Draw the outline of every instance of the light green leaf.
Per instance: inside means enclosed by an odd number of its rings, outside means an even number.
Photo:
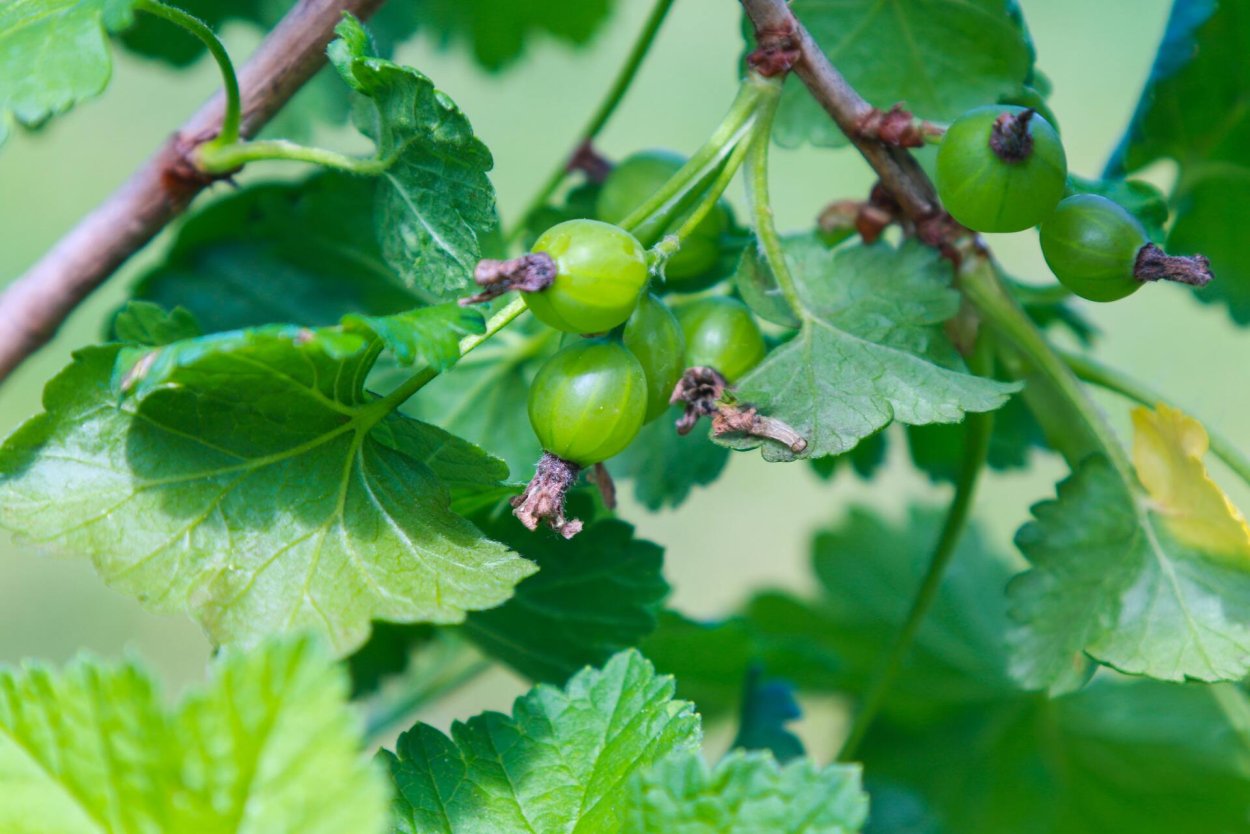
[[[416,306],[418,301],[386,263],[373,229],[372,212],[378,186],[375,180],[334,173],[320,173],[294,183],[260,183],[248,185],[195,211],[182,225],[163,260],[143,274],[133,291],[136,298],[156,303],[168,309],[181,306],[189,310],[208,333],[286,322],[314,326],[336,324],[345,314],[382,315],[398,313]]]
[[[13,123],[33,129],[78,104],[101,93],[110,79],[112,66],[107,39],[108,34],[121,31],[132,23],[134,0],[8,0],[0,6],[0,145],[6,138]]]
[[[337,652],[346,653],[366,640],[370,620],[460,622],[468,610],[499,605],[534,567],[451,512],[446,484],[488,486],[507,475],[501,464],[470,445],[430,426],[388,412],[361,385],[381,345],[339,330],[274,326],[195,339],[155,350],[123,373],[132,394],[123,400],[110,382],[117,348],[87,349],[47,387],[44,414],[25,424],[0,451],[0,524],[39,544],[91,557],[107,582],[159,611],[186,610],[203,624],[215,642],[252,644],[274,632],[308,628],[325,634]]]
[[[793,0],[791,8],[835,66],[871,104],[885,109],[900,101],[920,118],[949,122],[971,108],[1019,93],[1030,76],[1033,55],[1028,35],[1014,0]],[[797,79],[787,82],[777,116],[775,136],[780,145],[797,146],[807,142],[837,147],[847,140]],[[748,34],[748,50],[755,48]]]
[[[374,220],[386,260],[412,290],[427,301],[442,301],[465,293],[480,255],[480,237],[496,225],[495,194],[486,173],[494,166],[490,152],[474,134],[468,120],[453,101],[417,70],[374,57],[368,35],[357,20],[347,17],[335,28],[340,38],[329,45],[330,58],[347,84],[360,95],[355,115],[359,129],[376,142],[379,158],[389,162],[376,198]]]
[[[400,364],[407,366],[420,362],[438,371],[449,369],[460,357],[459,344],[462,336],[484,333],[484,320],[480,312],[453,304],[421,308],[388,316],[369,316],[349,315],[344,317],[343,326],[349,332],[362,332],[376,337],[393,355]]]
[[[1250,48],[1250,0],[1176,0],[1152,73],[1126,136],[1108,164],[1108,174],[1122,176],[1166,157],[1176,161],[1180,171],[1171,201],[1176,216],[1165,247],[1171,254],[1205,253],[1211,260],[1216,280],[1195,295],[1200,301],[1226,304],[1233,320],[1242,326],[1250,322],[1250,272],[1244,254],[1247,240],[1243,218],[1250,213],[1250,110],[1245,105],[1245,92],[1250,86],[1250,67],[1244,58]]]
[[[861,830],[868,816],[868,798],[860,788],[860,768],[853,765],[831,765],[821,769],[805,759],[781,768],[769,755],[732,753],[712,768],[695,754],[675,755],[633,778],[629,821],[625,829],[632,834],[760,834],[767,831],[789,834],[852,834]]]
[[[766,359],[737,385],[737,396],[792,426],[808,441],[807,457],[841,454],[894,420],[913,425],[959,422],[967,411],[980,412],[999,408],[1016,386],[970,375],[938,326],[957,312],[960,299],[950,285],[950,267],[933,249],[910,241],[897,250],[887,245],[859,246],[830,251],[814,238],[794,238],[786,246],[804,306],[802,327],[797,337],[773,350]],[[765,459],[790,460],[796,456],[786,447],[770,441],[762,445]],[[737,449],[761,445],[749,438],[725,441]]]
[[[451,737],[421,723],[400,737],[395,754],[385,753],[396,786],[395,831],[407,834],[465,834],[469,832],[620,832],[625,817],[629,777],[669,755],[697,748],[700,738],[699,719],[688,703],[673,700],[673,680],[656,675],[650,663],[633,651],[616,655],[602,670],[588,669],[573,677],[562,691],[542,684],[515,702],[511,715],[485,713],[452,727]]]
[[[1182,545],[1170,534],[1162,518],[1143,507],[1104,457],[1089,458],[1070,478],[1059,485],[1057,499],[1033,507],[1034,520],[1019,530],[1016,541],[1034,568],[1013,581],[1010,591],[1017,627],[1013,632],[1013,674],[1027,686],[1063,686],[1071,680],[1075,659],[1081,652],[1123,671],[1168,680],[1238,680],[1250,673],[1250,572]]]
[[[536,535],[522,526],[504,506],[471,516],[486,534],[538,564],[539,572],[518,584],[514,596],[498,608],[470,613],[462,629],[480,648],[535,681],[562,684],[581,667],[602,665],[615,653],[634,646],[656,629],[660,607],[670,588],[662,576],[663,549],[653,543],[635,538],[632,526],[613,519],[594,521],[573,539]],[[580,518],[588,514],[572,510]]]
[[[79,659],[60,672],[39,665],[0,671],[0,829],[11,834],[335,834],[380,832],[386,815],[386,786],[381,774],[362,757],[359,724],[346,705],[347,676],[307,639],[269,642],[248,654],[227,650],[215,661],[213,679],[190,692],[176,711],[165,710],[147,673],[133,664],[110,665]]]

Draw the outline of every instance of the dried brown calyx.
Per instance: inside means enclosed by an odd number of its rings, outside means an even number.
[[[1183,256],[1172,256],[1167,254],[1159,247],[1151,242],[1139,249],[1134,268],[1134,277],[1143,282],[1165,280],[1200,287],[1207,285],[1213,278],[1209,259],[1203,255]]]
[[[805,438],[783,421],[759,414],[755,406],[734,401],[727,393],[729,386],[724,377],[712,367],[694,367],[687,370],[677,384],[670,399],[671,404],[684,403],[685,411],[676,424],[678,434],[688,434],[702,416],[709,416],[712,420],[712,429],[715,436],[742,435],[769,439],[784,445],[796,454],[803,452],[808,444]]]
[[[529,530],[536,530],[540,524],[545,523],[566,539],[570,539],[582,530],[583,524],[579,519],[566,519],[565,512],[566,493],[575,484],[582,467],[545,451],[537,466],[535,474],[521,495],[510,499],[514,514]]]
[[[509,260],[482,259],[475,269],[474,280],[484,290],[473,296],[459,300],[462,306],[485,302],[511,291],[538,292],[552,285],[557,275],[557,267],[553,259],[545,251],[523,255]]]
[[[1026,109],[1018,113],[1004,112],[997,118],[992,127],[989,142],[991,150],[1002,160],[1010,164],[1020,163],[1028,159],[1033,150],[1033,139],[1029,129],[1029,124],[1036,112],[1032,109]]]

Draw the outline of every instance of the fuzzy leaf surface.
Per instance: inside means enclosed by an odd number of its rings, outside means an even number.
[[[190,691],[176,710],[166,709],[151,678],[138,666],[79,659],[60,671],[39,665],[0,671],[0,828],[12,834],[280,834],[339,834],[380,831],[386,814],[386,786],[381,773],[361,756],[361,729],[347,706],[347,676],[308,640],[271,641],[249,654],[228,650],[214,662],[212,679]]]
[[[698,748],[701,735],[699,719],[688,703],[673,699],[673,680],[657,675],[649,662],[634,651],[618,654],[601,669],[588,669],[573,677],[562,690],[542,684],[515,701],[511,715],[489,712],[452,726],[450,737],[422,723],[400,737],[394,754],[385,753],[395,785],[395,832],[405,834],[437,834],[559,832],[582,834],[618,832],[625,820],[630,777],[669,755]]]
[[[805,455],[813,458],[841,454],[894,420],[911,425],[959,422],[966,412],[990,411],[1003,405],[1016,386],[970,375],[939,326],[958,311],[959,298],[950,285],[950,268],[934,250],[912,242],[896,250],[888,245],[856,246],[831,252],[813,237],[787,241],[787,252],[804,306],[800,334],[777,348],[737,385],[737,396],[795,428],[809,443]],[[796,456],[787,448],[770,441],[761,447],[766,460],[791,460]],[[726,443],[738,449],[761,445],[749,438],[729,438]]]
[[[382,345],[343,330],[271,326],[179,342],[134,359],[127,350],[117,373],[131,393],[123,399],[113,378],[117,347],[89,348],[47,386],[44,413],[17,430],[0,452],[0,524],[54,550],[90,556],[106,582],[158,611],[185,610],[202,623],[215,642],[254,644],[267,634],[296,629],[317,630],[342,654],[366,640],[370,620],[460,622],[468,610],[497,606],[534,567],[451,512],[448,486],[486,486],[507,476],[501,462],[438,429],[379,409],[362,382]]]
[[[340,38],[329,46],[330,59],[350,88],[360,95],[355,113],[357,127],[377,144],[377,157],[388,162],[372,213],[386,260],[407,285],[426,301],[442,301],[461,295],[468,286],[480,255],[480,237],[496,226],[495,193],[486,173],[493,167],[493,158],[484,144],[476,137],[466,116],[447,95],[436,89],[432,81],[418,71],[375,56],[368,34],[357,20],[348,17],[335,28]]]
[[[993,102],[1021,91],[1032,69],[1032,47],[1018,8],[1013,0],[876,0],[869,2],[838,0],[794,0],[790,7],[834,65],[873,106],[886,109],[900,101],[920,118],[949,122],[971,108]],[[829,146],[845,145],[846,139],[797,79],[787,83],[778,112],[775,136],[780,144],[792,147],[807,143]],[[748,34],[748,51],[756,47]]]

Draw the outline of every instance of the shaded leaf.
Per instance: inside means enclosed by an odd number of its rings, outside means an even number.
[[[118,312],[113,320],[112,329],[118,341],[150,347],[164,345],[176,341],[199,336],[202,332],[193,314],[185,308],[177,307],[167,311],[159,305],[145,301],[133,300],[126,303]]]
[[[764,678],[758,667],[748,671],[740,710],[738,731],[733,742],[732,747],[748,750],[762,750],[770,752],[777,761],[783,764],[804,756],[803,743],[785,725],[800,718],[802,714],[791,685],[784,681]]]
[[[329,46],[329,57],[347,84],[361,97],[355,110],[357,127],[377,144],[377,156],[387,164],[378,189],[373,215],[385,259],[409,287],[426,301],[448,300],[467,289],[480,254],[480,237],[496,226],[494,190],[486,174],[494,166],[492,157],[456,104],[419,71],[374,56],[369,36],[359,22],[349,16],[335,28],[339,38]]]
[[[728,450],[712,442],[704,432],[695,431],[683,436],[677,434],[674,424],[681,411],[674,407],[644,427],[627,449],[608,463],[612,475],[632,480],[635,498],[644,506],[653,511],[681,505],[696,487],[709,485],[717,480],[728,461]]]
[[[519,3],[508,0],[426,0],[422,4],[421,24],[432,28],[446,41],[464,40],[470,45],[476,62],[489,70],[497,71],[516,61],[539,33],[571,45],[585,45],[599,29],[614,5],[612,0],[548,0],[542,3]]]

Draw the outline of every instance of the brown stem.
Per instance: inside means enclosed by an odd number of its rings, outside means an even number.
[[[1148,243],[1139,250],[1135,263],[1134,277],[1143,282],[1166,280],[1202,288],[1213,279],[1209,259],[1202,255],[1186,256],[1170,256],[1154,243]]]
[[[884,186],[898,202],[906,215],[920,228],[925,222],[943,214],[933,186],[919,165],[906,149],[887,146],[879,140],[862,136],[858,127],[874,110],[830,63],[823,52],[790,10],[786,0],[741,0],[741,4],[753,24],[758,44],[782,44],[784,52],[797,52],[797,58],[790,63],[792,69],[879,175]]]
[[[189,152],[218,133],[224,113],[224,95],[218,94],[193,115],[123,186],[89,214],[0,296],[0,382],[29,356],[48,342],[72,310],[185,208],[213,179],[200,174],[189,161]],[[273,30],[238,74],[243,104],[241,136],[253,137],[324,63],[325,50],[344,11],[365,19],[385,0],[301,0]]]

